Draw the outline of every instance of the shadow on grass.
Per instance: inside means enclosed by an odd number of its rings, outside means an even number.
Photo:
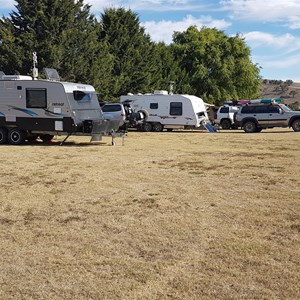
[[[23,147],[32,146],[53,147],[84,147],[103,146],[112,146],[112,143],[110,142],[102,142],[104,141],[98,142],[82,142],[66,141],[62,143],[62,141],[58,141],[54,140],[49,142],[45,142],[37,140],[38,141],[34,141],[26,142],[20,145],[12,145],[6,144],[2,146],[9,146],[14,147],[19,146]]]

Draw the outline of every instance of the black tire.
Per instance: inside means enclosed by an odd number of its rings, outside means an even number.
[[[227,130],[231,128],[231,121],[228,119],[222,119],[220,123],[220,124],[222,128],[222,129]]]
[[[292,126],[293,130],[296,132],[300,132],[300,119],[297,119],[293,121]]]
[[[18,128],[13,128],[9,130],[8,135],[8,143],[12,145],[19,145],[24,143],[25,141],[26,133],[22,130]]]
[[[162,132],[163,130],[163,125],[160,123],[154,123],[152,126],[152,130],[155,132]]]
[[[142,109],[143,110],[139,110],[138,113],[142,113],[144,117],[144,121],[146,121],[148,119],[149,115],[149,114],[146,110]]]
[[[152,124],[148,122],[144,123],[142,126],[142,130],[145,132],[151,132],[152,130]]]
[[[257,126],[255,122],[253,121],[246,121],[243,126],[244,131],[247,133],[252,133],[257,132]]]
[[[8,132],[6,128],[2,127],[0,127],[0,144],[6,144],[8,139]]]
[[[40,138],[43,142],[50,142],[52,140],[54,136],[49,134],[44,134],[46,135],[41,135]]]

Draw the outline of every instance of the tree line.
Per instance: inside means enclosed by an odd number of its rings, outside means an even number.
[[[251,53],[243,38],[238,34],[234,36],[229,36],[217,29],[204,27],[199,29],[193,25],[183,32],[174,32],[173,41],[169,46],[162,42],[158,43],[153,42],[140,23],[138,15],[130,9],[120,8],[106,8],[98,18],[91,13],[91,7],[82,0],[34,0],[30,1],[18,0],[13,11],[6,17],[0,18],[0,69],[7,74],[32,74],[32,51],[38,52],[38,66],[40,70],[45,67],[56,68],[63,80],[93,84],[103,101],[117,101],[120,95],[129,93],[142,93],[151,92],[156,89],[168,89],[170,81],[174,82],[174,92],[194,94],[202,98],[207,102],[217,104],[226,100],[249,99],[258,97],[261,84],[261,79],[258,66],[252,63],[250,57]]]

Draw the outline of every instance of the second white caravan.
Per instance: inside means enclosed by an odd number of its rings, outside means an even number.
[[[177,128],[198,128],[208,120],[208,117],[204,101],[200,98],[193,95],[177,94],[170,94],[166,91],[154,91],[154,94],[134,94],[122,95],[120,98],[120,102],[124,104],[130,104],[133,110],[143,112],[145,116],[145,121],[140,125],[139,125],[142,130],[147,132],[152,131],[159,132],[165,129],[170,131]]]

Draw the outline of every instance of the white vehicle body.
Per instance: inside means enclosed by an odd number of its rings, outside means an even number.
[[[34,137],[39,137],[45,141],[54,135],[87,135],[91,136],[93,140],[101,140],[101,136],[118,127],[117,125],[104,119],[102,113],[94,87],[86,84],[64,82],[49,80],[33,80],[30,76],[8,75],[1,74],[0,79],[0,144],[10,143],[11,144],[20,144],[27,140]]]
[[[120,96],[120,103],[130,103],[134,111],[142,111],[145,115],[145,120],[141,128],[145,131],[161,131],[165,128],[171,130],[177,128],[196,128],[200,127],[202,123],[208,120],[205,104],[201,98],[191,95],[169,94],[165,91],[156,91],[152,94],[138,94],[134,95],[130,94]]]
[[[217,117],[214,121],[215,123],[220,125],[222,129],[227,129],[234,128],[234,115],[239,109],[239,107],[237,106],[224,106],[226,105],[219,107],[218,111],[217,112]]]

